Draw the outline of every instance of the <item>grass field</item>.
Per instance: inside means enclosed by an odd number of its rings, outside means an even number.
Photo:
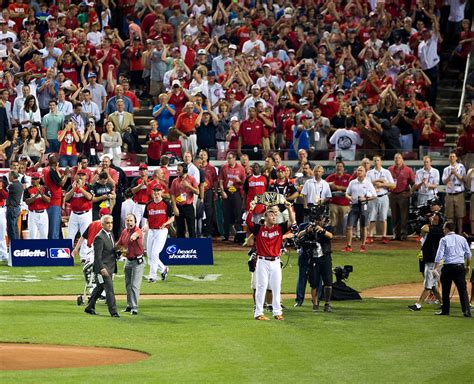
[[[0,302],[1,341],[120,347],[148,352],[151,356],[148,360],[133,364],[75,369],[57,369],[33,371],[0,371],[0,383],[97,383],[105,381],[139,383],[257,383],[261,382],[342,383],[409,383],[413,382],[472,383],[472,341],[474,337],[474,322],[462,317],[458,302],[454,303],[451,317],[433,317],[434,308],[428,306],[418,313],[411,313],[406,309],[407,301],[370,299],[356,302],[336,302],[332,314],[312,313],[308,304],[298,309],[289,308],[285,313],[286,321],[257,322],[252,320],[252,303],[248,300],[147,300],[142,302],[140,315],[135,317],[124,315],[119,319],[109,318],[105,304],[98,304],[97,311],[102,315],[93,317],[83,314],[83,308],[70,301]],[[174,267],[167,283],[143,284],[143,291],[149,293],[249,293],[249,276],[242,253],[226,252],[215,255],[216,265],[211,267]],[[335,255],[334,265],[353,264],[355,269],[348,283],[358,290],[380,285],[421,280],[413,250],[349,256]],[[82,280],[54,280],[58,275],[79,274],[80,268],[50,268],[47,274],[32,268],[0,268],[0,294],[53,294],[80,293]],[[292,266],[284,270],[284,292],[294,292],[297,271],[296,262],[292,260]],[[196,276],[213,273],[223,275],[215,281],[192,281],[177,277],[176,274]],[[12,282],[13,276],[39,276],[40,282],[22,283]],[[118,292],[123,292],[120,277],[115,284]],[[126,305],[122,300],[118,302],[120,309]]]

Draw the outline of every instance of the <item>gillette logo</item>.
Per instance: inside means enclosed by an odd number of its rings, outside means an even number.
[[[33,251],[28,249],[25,249],[21,250],[15,250],[13,254],[14,256],[19,257],[46,257],[47,255],[46,251],[39,250],[35,250]]]

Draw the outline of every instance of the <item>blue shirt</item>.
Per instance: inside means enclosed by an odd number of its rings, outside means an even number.
[[[170,127],[173,126],[174,122],[174,116],[169,112],[167,108],[164,108],[156,119],[158,123],[158,129],[163,135],[167,136]],[[153,114],[158,111],[161,107],[161,104],[159,104],[154,107],[152,112]],[[170,104],[167,104],[171,107],[170,108],[176,111],[176,109],[174,105]]]
[[[465,261],[465,259],[471,259],[471,251],[467,242],[465,238],[450,231],[445,237],[441,239],[438,250],[436,256],[435,263],[440,263],[443,259],[445,264],[463,264]]]

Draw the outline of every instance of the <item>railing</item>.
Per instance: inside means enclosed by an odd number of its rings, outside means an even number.
[[[459,107],[458,114],[458,118],[461,118],[463,111],[464,102],[466,90],[466,86],[467,78],[469,72],[471,57],[471,53],[469,53],[467,57],[463,82],[462,88],[462,92]]]

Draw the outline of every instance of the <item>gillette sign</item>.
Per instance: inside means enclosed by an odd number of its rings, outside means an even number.
[[[164,247],[160,254],[160,260],[166,265],[212,265],[213,261],[212,244],[211,239],[203,238],[168,238]]]
[[[11,243],[10,255],[9,260],[9,265],[14,267],[19,266],[23,267],[38,266],[74,266],[74,260],[71,256],[72,240],[13,240]]]

